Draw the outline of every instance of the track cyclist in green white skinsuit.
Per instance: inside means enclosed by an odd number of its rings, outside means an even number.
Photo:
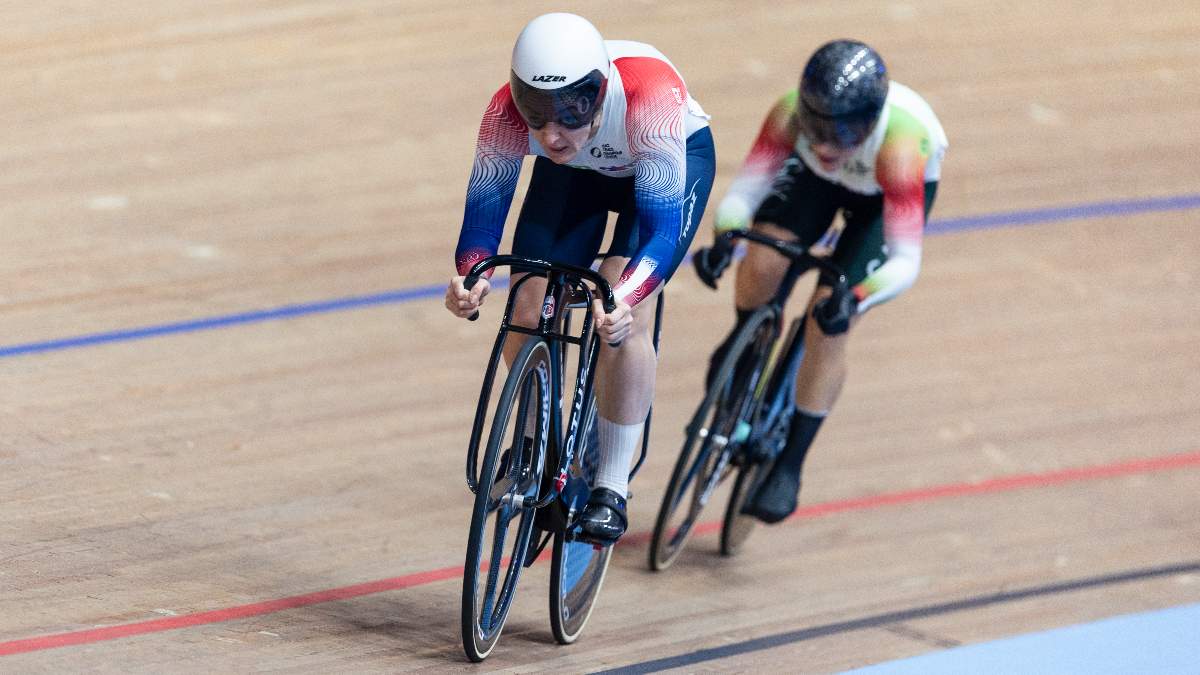
[[[808,304],[804,356],[797,379],[796,406],[787,442],[761,489],[747,503],[745,511],[770,524],[785,519],[797,506],[802,462],[821,424],[837,400],[845,378],[845,348],[850,330],[868,308],[893,298],[911,286],[919,273],[923,229],[934,198],[948,139],[929,105],[912,90],[890,80],[882,58],[870,47],[857,41],[839,40],[824,45],[813,54],[803,72],[799,88],[784,95],[774,104],[739,174],[719,206],[715,222],[716,233],[748,227],[778,239],[794,240],[806,247],[819,243],[833,249],[832,257],[846,273],[846,287],[818,286]],[[765,247],[750,245],[736,272],[735,293],[737,327],[715,353],[711,370],[720,363],[731,339],[754,311],[772,297],[789,265],[788,259]],[[699,250],[693,260],[699,277],[713,288],[732,257],[727,245]],[[839,232],[829,228],[840,210],[846,226]]]

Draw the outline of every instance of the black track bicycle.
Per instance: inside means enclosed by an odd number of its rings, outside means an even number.
[[[599,296],[607,313],[616,309],[611,285],[596,271],[569,265],[500,254],[474,264],[464,283],[469,290],[487,270],[500,266],[515,266],[528,273],[512,286],[482,387],[467,453],[467,483],[475,495],[463,577],[462,633],[465,652],[471,661],[480,662],[492,652],[504,627],[522,569],[534,563],[551,540],[550,618],[553,635],[559,644],[570,644],[579,637],[591,613],[606,573],[612,548],[585,537],[578,525],[594,484],[598,455],[593,387],[599,342],[592,315],[592,300]],[[511,323],[519,287],[536,276],[548,279],[538,327],[528,328]],[[509,368],[498,397],[492,394],[506,341],[514,332],[528,336]],[[662,313],[661,294],[653,342],[657,348]],[[649,427],[648,423],[636,472],[644,459]],[[482,454],[479,447],[490,420],[490,427]]]
[[[772,300],[756,310],[729,343],[729,350],[718,365],[703,399],[686,428],[684,442],[658,513],[649,552],[649,567],[657,572],[671,565],[683,549],[703,509],[723,480],[737,473],[721,528],[720,553],[734,556],[751,533],[757,520],[741,511],[767,475],[787,438],[794,406],[795,382],[804,351],[804,329],[807,313],[793,320],[785,336],[782,330],[784,308],[799,277],[815,267],[826,284],[845,284],[844,274],[830,259],[815,256],[794,242],[778,240],[751,230],[738,230],[721,234],[730,246],[737,237],[772,248],[792,261]]]

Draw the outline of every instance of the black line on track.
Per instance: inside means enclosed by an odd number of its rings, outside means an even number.
[[[592,675],[643,675],[791,644],[831,635],[878,627],[897,622],[907,621],[1026,599],[1185,573],[1200,572],[1200,560],[1169,566],[1143,569],[1039,586],[1026,589],[1007,591],[962,600],[899,611],[767,636],[746,641],[592,673]]]

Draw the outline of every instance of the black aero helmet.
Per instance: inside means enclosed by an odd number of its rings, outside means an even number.
[[[800,132],[812,143],[831,143],[847,149],[860,145],[870,134],[884,107],[889,87],[889,80],[883,60],[873,48],[861,42],[849,40],[836,40],[823,45],[810,58],[801,76],[798,112]]]

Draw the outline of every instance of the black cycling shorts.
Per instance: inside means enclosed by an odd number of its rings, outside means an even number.
[[[862,195],[818,176],[809,169],[794,151],[777,174],[769,195],[760,206],[753,219],[755,223],[766,222],[785,228],[798,236],[800,244],[806,248],[815,244],[828,233],[838,211],[842,212],[845,225],[840,234],[830,233],[829,240],[821,243],[833,246],[832,260],[843,270],[850,285],[856,285],[888,259],[883,230],[883,195]],[[938,182],[925,183],[924,213],[927,219],[935,198]]]
[[[590,267],[600,253],[610,212],[617,212],[617,217],[607,256],[631,257],[639,249],[639,226],[634,190],[634,177],[611,177],[592,170],[567,167],[540,156],[535,161],[530,184],[515,228],[512,255]],[[715,155],[711,131],[705,126],[687,139],[684,213],[680,236],[673,259],[663,279],[668,280],[686,254],[705,209],[715,174]],[[526,271],[514,266],[513,272]]]

